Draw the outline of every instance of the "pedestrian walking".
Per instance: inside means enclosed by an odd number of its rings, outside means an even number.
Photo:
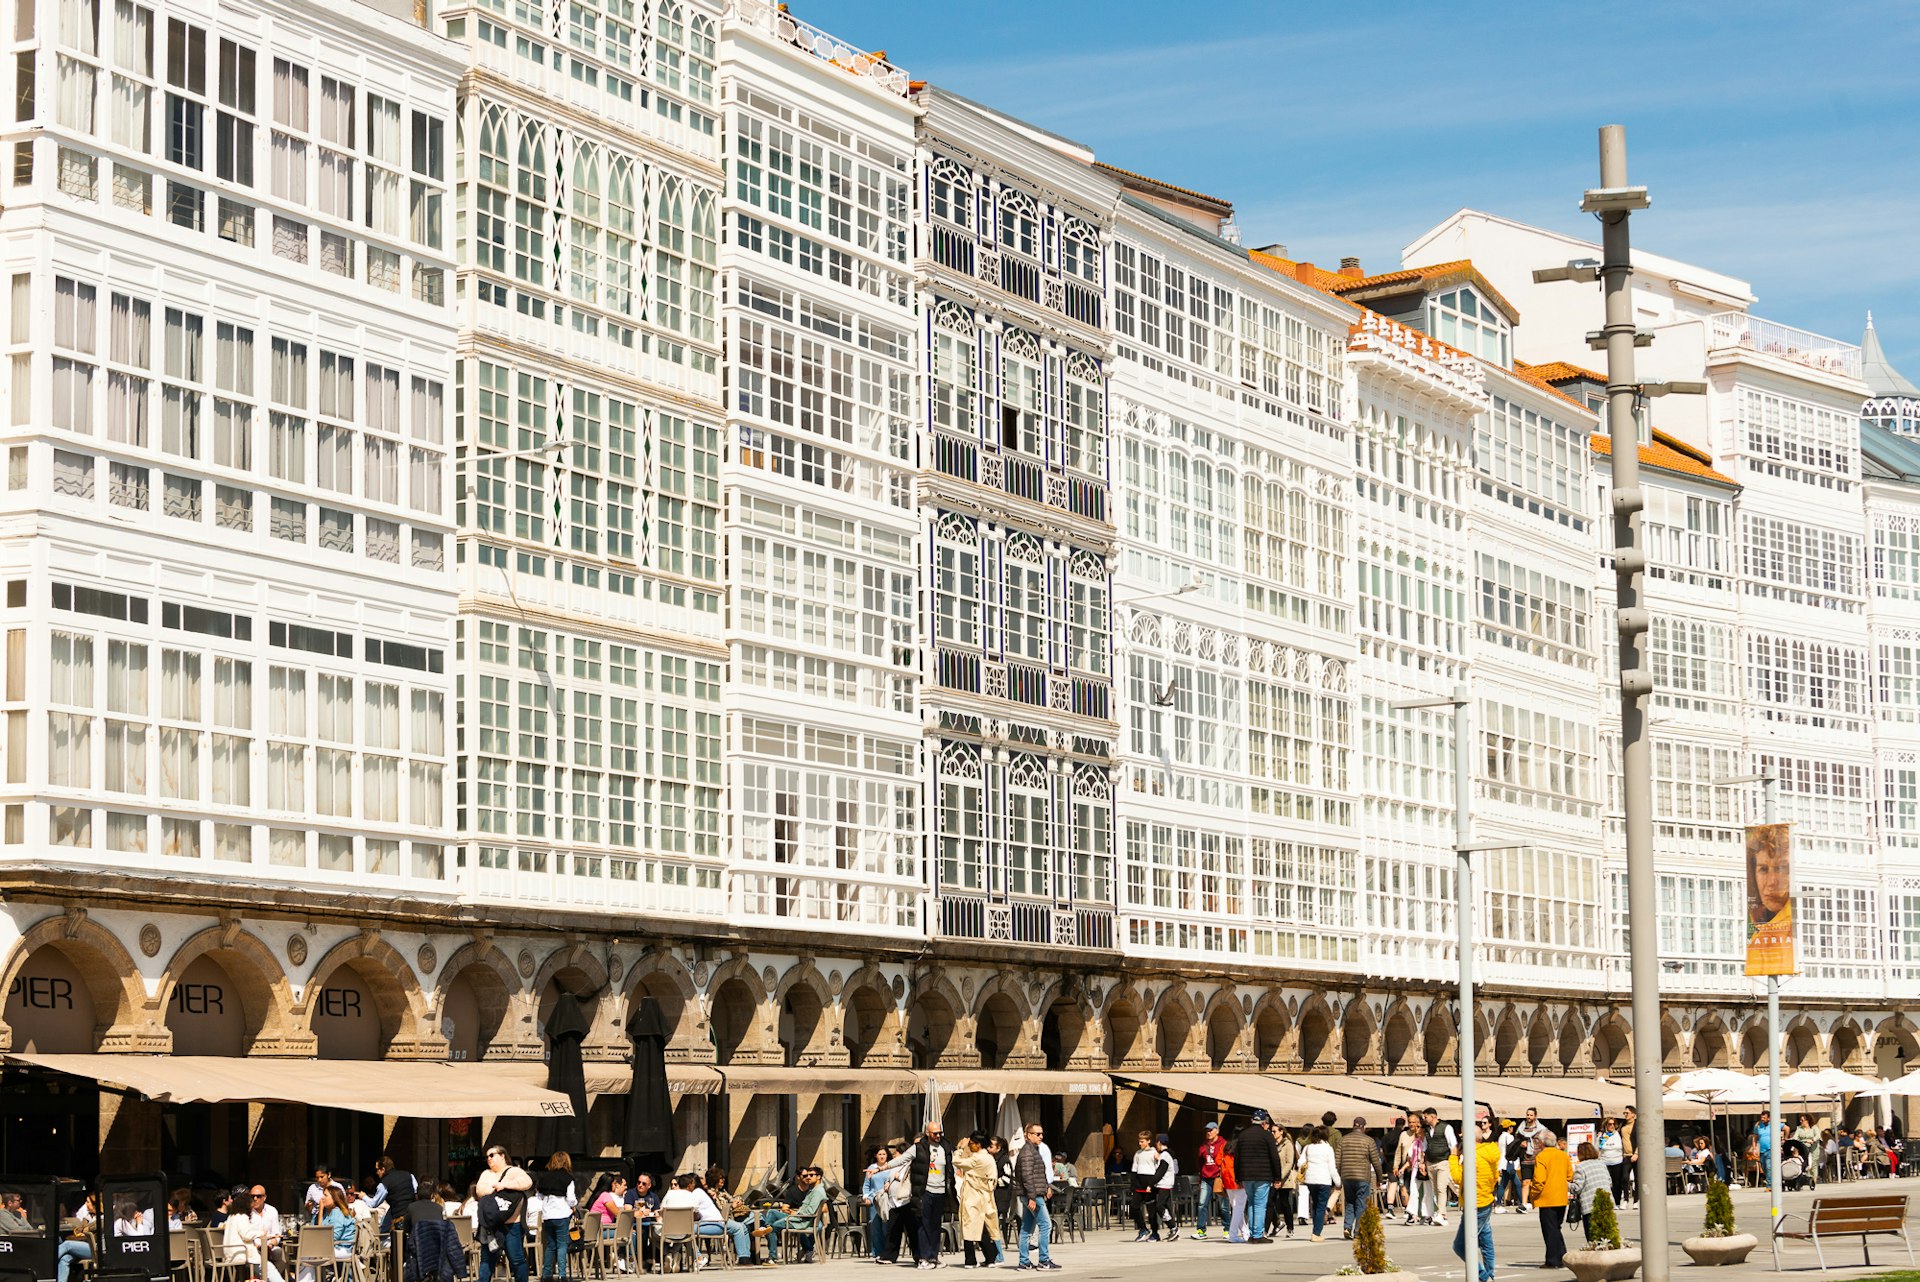
[[[1323,1241],[1327,1209],[1338,1174],[1338,1158],[1332,1146],[1325,1126],[1316,1126],[1296,1161],[1302,1182],[1308,1193],[1311,1216],[1312,1242]]]
[[[1276,1123],[1270,1127],[1279,1156],[1281,1173],[1274,1185],[1266,1223],[1259,1227],[1270,1238],[1275,1225],[1283,1223],[1287,1237],[1293,1237],[1296,1222],[1300,1218],[1298,1161],[1301,1145],[1293,1131]]]
[[[1054,1270],[1060,1268],[1051,1258],[1050,1249],[1052,1226],[1050,1210],[1052,1156],[1044,1140],[1044,1128],[1038,1124],[1030,1124],[1025,1131],[1026,1143],[1017,1155],[1014,1166],[1015,1195],[1021,1218],[1018,1240],[1018,1267]]]
[[[1174,1223],[1172,1209],[1173,1192],[1178,1176],[1178,1162],[1170,1147],[1170,1137],[1163,1133],[1156,1136],[1154,1147],[1162,1162],[1156,1178],[1153,1191],[1154,1240],[1174,1241],[1180,1235]],[[1164,1240],[1160,1235],[1163,1225],[1165,1233]]]
[[[1482,1117],[1475,1120],[1475,1141],[1471,1158],[1475,1163],[1474,1190],[1476,1205],[1471,1211],[1463,1205],[1453,1245],[1454,1254],[1465,1261],[1464,1241],[1471,1224],[1479,1243],[1478,1282],[1492,1282],[1495,1266],[1493,1230],[1493,1201],[1501,1154],[1500,1146],[1494,1137],[1491,1117]],[[1449,1175],[1457,1185],[1461,1179],[1461,1162],[1468,1156],[1461,1152],[1449,1162]]]
[[[1560,1141],[1541,1127],[1533,1138],[1540,1143],[1533,1161],[1533,1175],[1528,1188],[1529,1199],[1537,1214],[1545,1253],[1544,1268],[1557,1270],[1564,1267],[1565,1244],[1562,1229],[1566,1216],[1571,1172],[1571,1161]]]
[[[1450,1165],[1459,1148],[1457,1133],[1451,1124],[1441,1124],[1436,1107],[1428,1107],[1422,1112],[1425,1135],[1423,1158],[1432,1208],[1430,1219],[1435,1226],[1444,1226],[1448,1197],[1452,1187]]]
[[[945,1142],[942,1122],[935,1116],[926,1122],[922,1135],[914,1147],[909,1166],[909,1176],[913,1202],[916,1208],[918,1230],[915,1252],[918,1269],[937,1269],[942,1226],[948,1202],[954,1190],[952,1174],[952,1151]]]
[[[958,1197],[960,1233],[964,1251],[965,1267],[975,1267],[977,1246],[985,1267],[995,1267],[1004,1257],[1004,1243],[994,1192],[998,1174],[997,1164],[988,1149],[986,1133],[977,1131],[957,1144],[954,1160]]]
[[[1356,1117],[1352,1128],[1341,1137],[1337,1150],[1337,1167],[1343,1190],[1344,1212],[1343,1236],[1351,1240],[1359,1217],[1364,1211],[1383,1170],[1379,1146],[1367,1132],[1364,1118]]]
[[[1272,1133],[1268,1128],[1271,1116],[1264,1110],[1255,1110],[1251,1120],[1236,1136],[1230,1150],[1236,1178],[1245,1192],[1246,1214],[1250,1243],[1267,1244],[1273,1240],[1266,1235],[1267,1204],[1271,1188],[1281,1171],[1281,1156]]]
[[[1205,1138],[1199,1147],[1198,1175],[1199,1183],[1195,1228],[1192,1237],[1201,1240],[1206,1240],[1210,1209],[1216,1196],[1222,1191],[1220,1158],[1225,1153],[1226,1143],[1221,1137],[1219,1123],[1210,1120],[1205,1127]]]

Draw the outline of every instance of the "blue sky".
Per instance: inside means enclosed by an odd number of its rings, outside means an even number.
[[[1046,0],[903,4],[896,0],[792,0],[795,14],[859,46],[884,49],[911,73],[1092,146],[1104,161],[1233,200],[1246,244],[1285,243],[1292,254],[1327,266],[1356,253],[1370,271],[1396,266],[1402,246],[1459,207],[1470,206],[1588,237],[1593,222],[1576,211],[1580,192],[1597,181],[1596,127],[1626,124],[1632,180],[1651,187],[1655,208],[1634,220],[1635,245],[1751,281],[1760,315],[1857,343],[1869,308],[1891,359],[1920,382],[1920,7],[1907,3],[1629,3],[1609,5],[1446,3],[1074,3]],[[1621,14],[1634,44],[1616,75],[1597,40],[1601,14]]]

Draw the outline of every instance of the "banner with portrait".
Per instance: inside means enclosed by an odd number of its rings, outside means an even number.
[[[1790,825],[1783,823],[1748,826],[1746,834],[1747,896],[1747,941],[1745,973],[1749,976],[1789,975],[1796,972],[1792,903],[1790,849]]]

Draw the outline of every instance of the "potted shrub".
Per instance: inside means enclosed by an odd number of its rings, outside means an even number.
[[[1382,1282],[1418,1282],[1418,1274],[1399,1268],[1387,1255],[1383,1224],[1376,1200],[1370,1199],[1357,1221],[1352,1248],[1355,1263],[1315,1282],[1332,1282],[1336,1279],[1350,1279],[1362,1276]]]
[[[1642,1256],[1639,1246],[1623,1244],[1613,1201],[1609,1192],[1602,1190],[1595,1194],[1592,1209],[1586,1220],[1587,1249],[1566,1251],[1564,1263],[1579,1282],[1621,1282],[1634,1276],[1641,1266]]]
[[[1742,1263],[1759,1242],[1753,1234],[1736,1232],[1732,1200],[1728,1187],[1717,1178],[1710,1178],[1707,1188],[1703,1228],[1700,1235],[1683,1241],[1682,1248],[1696,1265],[1711,1266]]]

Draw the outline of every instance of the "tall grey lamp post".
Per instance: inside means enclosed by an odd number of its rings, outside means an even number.
[[[1646,188],[1628,185],[1624,127],[1610,124],[1599,130],[1600,187],[1586,191],[1580,207],[1601,221],[1603,262],[1583,260],[1533,272],[1536,284],[1559,280],[1603,283],[1604,327],[1587,335],[1590,346],[1606,351],[1619,670],[1625,845],[1627,873],[1635,1097],[1640,1135],[1636,1162],[1644,1282],[1670,1282],[1665,1169],[1665,1127],[1660,1037],[1657,875],[1653,860],[1651,758],[1648,706],[1654,683],[1644,647],[1651,617],[1643,602],[1643,574],[1646,564],[1641,517],[1645,504],[1639,484],[1639,434],[1635,410],[1642,398],[1673,393],[1705,394],[1704,383],[1642,383],[1635,378],[1635,349],[1653,341],[1633,323],[1629,215],[1650,205]]]
[[[1451,695],[1395,701],[1388,705],[1395,710],[1449,707],[1453,709],[1455,830],[1459,1015],[1457,1023],[1457,1056],[1460,1070],[1462,1114],[1461,1191],[1462,1238],[1465,1282],[1475,1282],[1479,1274],[1477,1179],[1478,1148],[1474,1058],[1473,945],[1476,894],[1471,856],[1482,851],[1515,848],[1512,842],[1474,842],[1472,834],[1471,800],[1474,777],[1470,695],[1466,685],[1456,685]]]

